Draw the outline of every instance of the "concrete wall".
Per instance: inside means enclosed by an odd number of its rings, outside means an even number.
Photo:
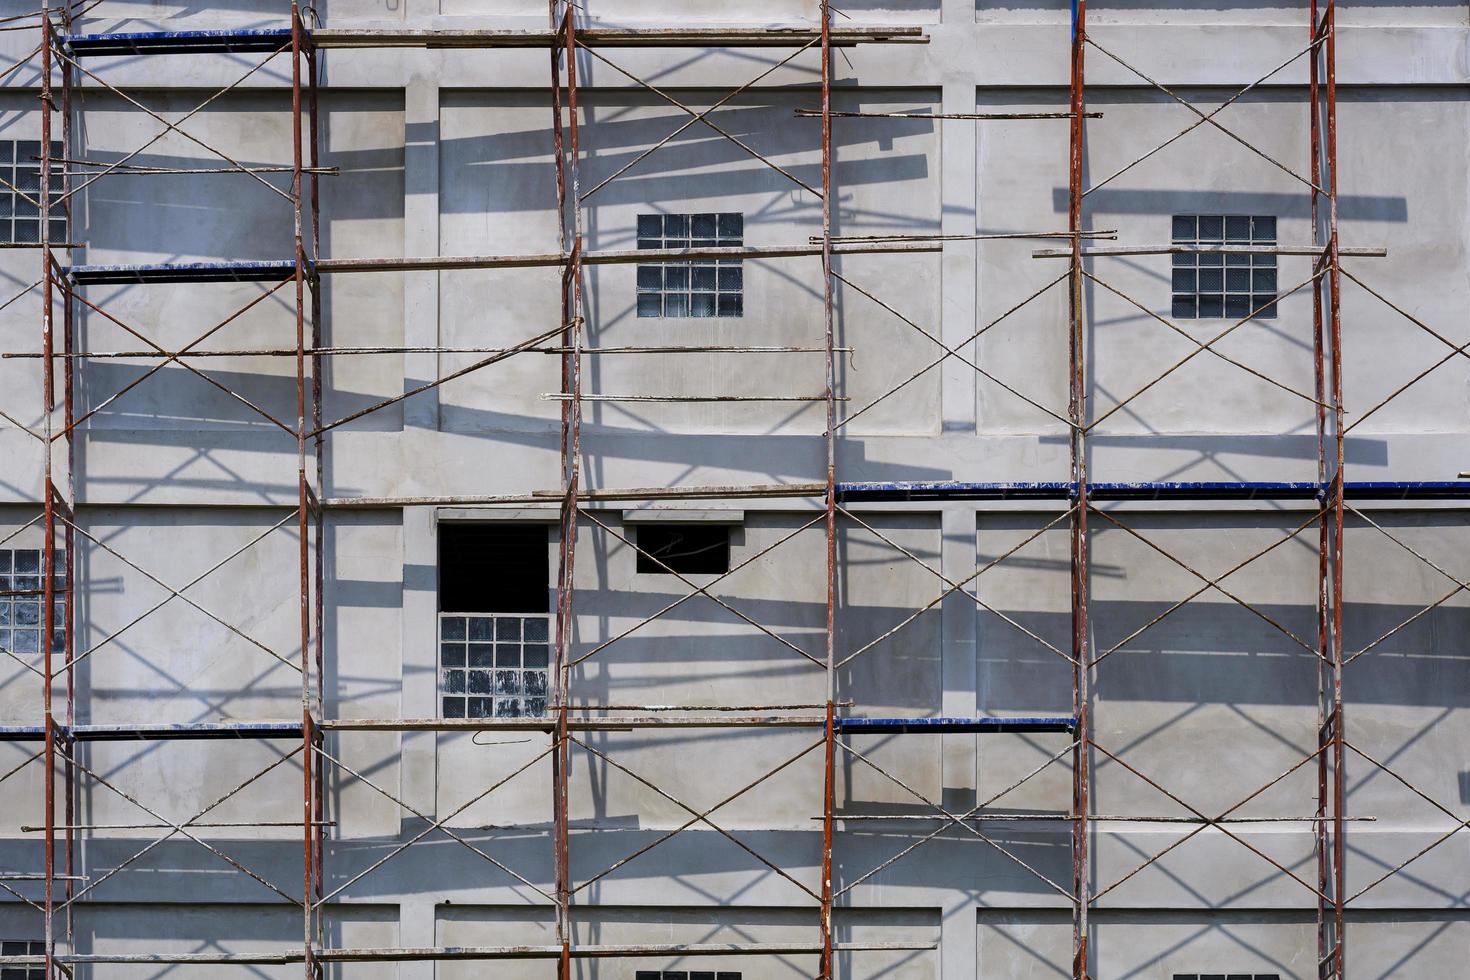
[[[187,368],[171,364],[114,400],[152,361],[98,358],[79,371],[76,482],[79,504],[77,721],[283,719],[299,711],[294,439]],[[1214,817],[1281,777],[1230,815],[1278,820],[1314,810],[1316,685],[1316,531],[1303,508],[1256,503],[1197,510],[1134,504],[1093,522],[1092,613],[1097,743],[1092,757],[1098,816]],[[1464,467],[1466,302],[1468,14],[1463,3],[1345,3],[1338,16],[1342,243],[1389,248],[1388,258],[1347,258],[1345,269],[1444,338],[1437,340],[1352,281],[1343,286],[1343,319],[1350,479],[1451,479]],[[1348,716],[1349,886],[1353,980],[1452,973],[1466,945],[1465,850],[1453,838],[1376,885],[1467,817],[1464,511],[1378,506],[1348,521],[1345,632]],[[839,812],[915,819],[841,823],[835,853],[839,940],[934,944],[934,950],[843,954],[844,978],[1038,978],[1070,975],[1068,825],[1046,818],[943,833],[877,874],[869,873],[935,828],[933,806],[1059,817],[1072,805],[1065,735],[855,737],[836,767]],[[845,415],[836,448],[841,479],[1066,480],[1066,304],[1060,286],[1004,316],[1065,271],[1027,241],[950,242],[941,255],[841,258],[837,318]],[[578,942],[814,942],[822,765],[813,731],[662,733],[639,730],[592,735],[571,759],[572,876],[585,881],[686,823],[699,813],[789,758],[796,761],[710,816],[790,878],[704,825],[685,830],[577,894]],[[869,506],[839,528],[838,651],[838,697],[868,717],[1069,712],[1069,541],[1055,508],[955,505]],[[545,735],[335,733],[327,742],[328,837],[326,941],[339,947],[550,942],[550,769]],[[323,253],[331,257],[554,252],[557,232],[545,52],[388,51],[326,54],[321,141]],[[79,848],[78,952],[282,950],[300,942],[299,881],[300,758],[290,741],[87,745],[77,821],[129,825],[188,819],[265,824],[172,837],[102,880],[162,832],[131,826],[86,835]],[[1168,256],[1092,260],[1087,296],[1089,395],[1097,426],[1088,463],[1096,480],[1315,480],[1310,300],[1289,297],[1274,321],[1237,331],[1137,397],[1129,397],[1228,325],[1206,319],[1168,327]],[[1190,835],[1191,824],[1106,821],[1093,841],[1095,977],[1148,979],[1207,972],[1315,977],[1314,859],[1305,823],[1267,822]],[[716,705],[822,701],[825,610],[824,535],[803,506],[746,502],[733,516],[732,564],[755,558],[713,591],[785,644],[702,596],[683,603],[580,665],[572,689],[581,703]],[[1066,220],[1066,123],[840,119],[834,130],[837,234],[1060,231]],[[341,427],[327,439],[325,496],[520,492],[558,484],[557,359],[528,353]],[[436,538],[443,523],[487,514],[412,509],[335,513],[325,536],[325,709],[332,718],[426,717],[436,714]],[[922,23],[929,45],[845,50],[835,58],[838,110],[994,112],[1065,109],[1068,4],[1058,0],[868,0],[842,5],[852,23]],[[733,484],[818,479],[825,466],[820,403],[597,404],[586,408],[584,472],[595,487]],[[289,257],[290,205],[249,176],[108,176],[77,196],[75,263]],[[324,289],[322,337],[335,346],[498,348],[551,328],[560,314],[553,270],[335,276]],[[1210,108],[1299,53],[1307,36],[1305,3],[1121,0],[1092,8],[1097,45]],[[586,200],[588,248],[632,248],[640,212],[743,211],[747,245],[801,242],[821,228],[818,198],[698,123]],[[1128,244],[1164,244],[1174,213],[1272,214],[1287,245],[1311,238],[1304,185],[1218,130],[1202,126],[1086,197],[1085,223]],[[748,261],[742,319],[638,319],[631,268],[602,266],[586,274],[588,344],[822,345],[819,265],[813,259]],[[243,285],[93,287],[86,298],[167,350],[189,342],[253,298],[260,303],[204,341],[204,350],[292,347],[291,293]],[[586,390],[599,394],[817,395],[824,381],[821,354],[632,356],[589,356]],[[690,591],[676,577],[639,574],[626,537],[644,515],[607,507],[581,525],[574,600],[577,651],[588,652]],[[1099,50],[1090,50],[1087,180],[1100,182],[1198,118]],[[655,145],[690,117],[604,62],[579,62],[584,191]],[[820,181],[819,125],[793,113],[816,104],[815,55],[806,53],[709,117],[808,186]],[[190,134],[255,167],[290,163],[289,73],[281,58],[188,120]],[[698,111],[788,55],[786,51],[625,51],[608,57]],[[328,26],[542,26],[541,0],[332,0],[318,9]],[[90,67],[169,119],[187,112],[255,63],[244,57],[109,60]],[[1287,169],[1309,167],[1302,59],[1221,113],[1218,120]],[[329,421],[469,364],[483,353],[342,355],[322,377]],[[0,868],[39,871],[42,774],[26,743],[1,743]],[[83,25],[93,31],[278,24],[279,3],[180,7],[106,0]],[[42,457],[29,434],[0,424],[0,534],[33,549]],[[116,162],[163,127],[95,85],[81,101],[75,151]],[[290,359],[233,355],[190,363],[278,419],[295,420]],[[612,980],[659,968],[809,974],[812,957],[729,957],[693,962],[605,961],[576,968]],[[814,17],[813,0],[750,0],[678,10],[681,22],[787,23]],[[29,427],[42,423],[36,359],[0,359],[0,410]],[[0,724],[37,724],[40,685],[27,663],[0,665]],[[35,72],[22,69],[0,91],[0,139],[36,138]],[[0,909],[0,939],[39,937],[37,882],[19,881]],[[0,311],[7,352],[38,351],[40,303],[32,291]],[[664,24],[671,8],[644,0],[587,0],[589,24]],[[178,133],[165,133],[132,163],[207,168],[224,162]],[[77,341],[92,351],[147,346],[108,316],[82,310]],[[471,976],[480,965],[333,966],[340,976]],[[4,300],[38,277],[31,252],[0,250]],[[1308,258],[1281,259],[1283,285],[1308,277]],[[6,32],[0,58],[25,55],[31,35]],[[496,967],[531,980],[555,969],[528,961]],[[1381,411],[1368,410],[1444,358]],[[1448,814],[1369,761],[1389,766]]]

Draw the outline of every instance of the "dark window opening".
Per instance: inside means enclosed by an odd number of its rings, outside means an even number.
[[[740,258],[638,265],[637,270],[637,316],[642,317],[684,318],[737,317],[743,316],[743,268]],[[644,214],[638,216],[637,241],[639,249],[680,249],[743,246],[743,215],[739,213],[703,213],[699,214]]]
[[[1177,319],[1224,319],[1243,320],[1254,314],[1256,319],[1275,319],[1277,314],[1277,256],[1273,254],[1226,254],[1201,251],[1172,255],[1172,316]],[[1172,243],[1201,246],[1277,246],[1276,217],[1240,215],[1174,215],[1172,222]]]
[[[45,952],[45,942],[38,940],[28,941],[8,941],[0,942],[0,955],[9,956],[43,956]],[[0,980],[43,980],[45,972],[44,964],[20,966],[7,966],[0,970]]]
[[[32,244],[41,242],[40,193],[41,164],[40,159],[42,143],[38,140],[0,141],[0,192],[0,241],[7,243]],[[61,142],[52,142],[50,152],[53,162],[50,178],[50,195],[51,213],[49,242],[64,243],[68,238],[63,206],[55,202],[63,192],[64,181],[63,166],[55,161],[64,156]]]
[[[741,972],[687,971],[645,971],[641,970],[635,972],[635,980],[742,980]]]
[[[1173,974],[1173,980],[1280,980],[1279,974],[1262,974],[1239,973],[1235,974]]]
[[[721,524],[669,524],[652,523],[639,526],[636,533],[638,573],[720,574],[729,571],[729,526]]]
[[[542,524],[481,523],[446,523],[439,526],[439,608],[441,612],[474,613],[549,613],[549,588],[548,531]]]
[[[551,653],[550,640],[548,535],[543,524],[442,524],[439,529],[440,553],[439,681],[442,717],[458,719],[537,716],[546,714]]]

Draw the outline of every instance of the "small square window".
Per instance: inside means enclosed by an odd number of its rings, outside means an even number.
[[[743,315],[743,279],[740,259],[700,260],[643,265],[638,266],[636,310],[639,317],[692,318],[738,317]],[[737,246],[743,245],[743,215],[738,213],[699,213],[693,214],[639,215],[637,221],[638,248],[643,249],[680,249]]]
[[[696,524],[651,523],[638,526],[636,534],[637,553],[636,572],[644,574],[720,574],[729,571],[729,526],[721,524]]]
[[[0,196],[0,243],[38,244],[41,239],[40,200],[41,176],[41,143],[36,140],[0,141]],[[64,156],[61,142],[54,140],[51,144],[52,172],[49,189],[51,209],[48,236],[52,243],[66,243],[67,233],[64,206],[56,201],[64,190],[64,177],[58,160]]]
[[[1277,312],[1274,293],[1277,287],[1276,255],[1186,251],[1171,255],[1171,314],[1176,319],[1247,319],[1275,319]],[[1175,245],[1207,246],[1276,245],[1276,217],[1272,216],[1226,215],[1177,215],[1172,217],[1172,240]]]
[[[9,956],[45,956],[45,942],[38,939],[30,941],[8,941],[0,942],[0,955]],[[0,970],[0,980],[43,980],[45,973],[44,963],[24,966],[8,966]]]
[[[44,580],[41,572],[44,556],[42,549],[0,549],[0,650],[27,659],[38,657],[42,652],[44,596]],[[65,610],[65,555],[61,549],[56,549],[53,573],[52,654],[64,653],[66,629]]]

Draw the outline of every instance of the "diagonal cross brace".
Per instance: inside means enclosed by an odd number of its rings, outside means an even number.
[[[635,543],[597,518],[593,513],[584,510],[580,513],[615,538],[656,563],[666,572],[675,576],[686,586],[693,588],[697,594],[703,595],[733,615],[810,661],[825,669],[826,663],[813,656],[794,643],[771,630],[711,593],[708,586],[700,586],[670,567],[656,556],[639,548]]]
[[[1327,508],[1319,510],[1285,536],[1267,547],[1249,556],[1215,578],[1209,578],[1189,565],[1104,511],[1090,506],[1089,509],[1204,583],[1199,589],[1174,604],[1091,660],[1090,665],[1094,666],[1185,605],[1210,589],[1214,589],[1252,613],[1296,643],[1312,655],[1325,660],[1320,652],[1250,603],[1221,586],[1220,582],[1272,551],[1293,540],[1328,512]]]
[[[63,517],[63,521],[78,533],[169,592],[170,595],[59,668],[57,674],[70,669],[177,597],[196,610],[294,670],[301,671],[300,667],[189,598],[183,593],[274,532],[296,518],[297,512],[293,509],[284,518],[178,589],[173,588],[121,554],[73,522]]]

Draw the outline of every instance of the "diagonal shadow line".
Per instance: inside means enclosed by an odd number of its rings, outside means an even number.
[[[1423,321],[1415,317],[1339,266],[1339,273],[1363,289],[1372,296],[1419,328],[1450,348],[1450,352],[1432,365],[1425,369],[1366,411],[1344,430],[1345,435],[1422,379],[1457,356],[1470,357],[1470,342],[1457,345]]]
[[[1327,896],[1286,867],[1219,823],[1219,817],[1214,821],[1117,756],[1095,741],[1089,740],[1088,744],[1103,754],[1159,792],[1220,832],[1238,843],[1310,891],[1320,899],[1330,901]],[[1323,750],[1319,748],[1316,752],[1302,760],[1292,769],[1298,768]],[[1256,793],[1262,792],[1269,787],[1264,787]]]
[[[890,865],[917,847],[927,842],[951,826],[957,826],[979,839],[1055,890],[1073,904],[1077,903],[1072,892],[1062,887],[984,833],[964,822],[965,818],[972,815],[984,806],[1025,782],[1069,752],[1080,743],[1074,741],[1033,771],[992,799],[973,808],[962,816],[957,816],[941,805],[931,800],[869,759],[863,754],[846,743],[838,743],[842,749],[943,816],[947,820],[939,828],[907,847],[882,865],[846,886],[838,894],[844,893]]]
[[[1117,412],[1173,374],[1177,370],[1200,354],[1211,350],[1212,346],[1243,326],[1255,320],[1261,313],[1310,284],[1319,280],[1328,270],[1324,268],[1316,271],[1309,277],[1286,291],[1278,294],[1250,312],[1248,316],[1228,327],[1168,367],[1164,371],[1085,426],[1082,431],[1089,432]]]
[[[71,297],[119,327],[153,349],[159,354],[168,358],[231,398],[241,403],[294,438],[298,432],[279,420],[268,412],[199,369],[169,352],[136,329],[87,299],[75,290],[63,286],[64,291]]]
[[[1419,789],[1402,776],[1344,738],[1342,742],[1356,754],[1404,786],[1417,796],[1456,822],[1455,828],[1446,833],[1411,857],[1390,870],[1345,900],[1345,904],[1358,898],[1365,892],[1405,869],[1410,864],[1462,830],[1470,826],[1470,820],[1463,819],[1445,806]]]
[[[964,583],[956,583],[907,549],[890,539],[846,508],[838,507],[839,511],[871,534],[938,578],[949,587],[939,598],[940,600],[964,588]],[[964,595],[986,611],[990,612],[1069,662],[1076,663],[1069,655],[1007,614],[994,608],[967,590]],[[863,647],[862,651],[890,638],[900,630],[914,622],[916,617],[911,616]],[[933,607],[932,603],[924,609]]]
[[[305,438],[315,438],[330,430],[387,407],[430,390],[521,353],[539,349],[539,345],[563,333],[571,325],[559,326],[511,347],[498,351],[463,368],[402,393],[383,400],[307,432]]]
[[[0,888],[11,895],[19,901],[32,907],[39,911],[44,912],[44,906],[40,903],[30,900],[2,879],[0,879]],[[17,773],[22,769],[46,755],[43,748],[32,755],[0,776],[0,784]]]
[[[698,822],[705,824],[775,873],[818,902],[822,901],[821,897],[757,851],[711,820],[646,778],[615,761],[606,754],[569,733],[567,740],[578,745],[604,762],[650,789],[660,796],[694,816]]]
[[[426,821],[458,843],[552,902],[557,902],[554,897],[523,876],[508,867],[481,849],[476,847],[442,823],[422,813],[377,784],[367,776],[355,770],[317,745],[312,750],[320,756],[399,806],[419,818]]]
[[[242,873],[297,907],[303,907],[302,901],[296,899],[217,848],[190,833],[181,825],[167,819],[77,760],[65,748],[56,750],[80,771],[162,823],[172,828],[172,833],[181,834],[223,860]]]
[[[128,392],[159,372],[169,364],[176,362],[182,364],[181,357],[225,327],[270,297],[293,280],[285,280],[250,300],[243,306],[235,310],[184,347],[175,352],[166,352],[167,356],[136,378],[73,421],[67,426],[52,436],[52,442],[65,437],[87,420],[101,412]]]
[[[1209,589],[1213,589],[1235,602],[1296,643],[1313,656],[1326,661],[1320,652],[1250,603],[1221,586],[1219,582],[1273,550],[1293,540],[1325,513],[1325,508],[1311,516],[1288,535],[1273,543],[1265,549],[1249,557],[1213,581],[1133,529],[1122,523],[1105,511],[1089,506],[1089,510],[1111,523],[1168,560],[1205,583],[1198,591],[1177,603],[1118,644],[1091,660],[1092,666],[1116,652],[1120,647]]]
[[[1326,748],[1324,744],[1229,808],[1212,819],[1195,814],[1204,822],[1145,861],[1116,881],[1094,894],[1094,901],[1120,886],[1208,828],[1223,829],[1218,824],[1237,810],[1249,803],[1323,753]]]
[[[837,662],[836,667],[842,667],[937,605],[954,592],[959,591],[997,565],[1015,554],[1044,533],[1063,521],[1069,519],[1076,510],[1076,503],[1027,537],[1011,549],[998,556],[912,614],[892,629]],[[1009,619],[971,593],[963,593],[982,607],[1002,617]],[[1079,662],[1064,652],[1052,647],[1061,656],[1076,666]],[[1051,646],[1039,637],[1033,637],[1044,645]],[[1018,624],[1013,623],[1024,632],[1033,635]]]
[[[550,745],[546,749],[518,768],[471,798],[436,822],[431,821],[431,825],[410,839],[400,844],[380,859],[325,895],[315,900],[315,906],[322,906],[340,893],[379,868],[414,844],[431,834],[441,823],[452,819],[549,755],[554,751],[555,745]]]
[[[168,135],[170,129],[165,129],[141,146],[109,165],[102,171],[93,175],[61,196],[56,203],[63,203],[97,181],[123,166]],[[233,89],[237,87],[257,72],[263,69],[280,53],[287,49],[284,47],[278,51],[274,52],[235,81],[214,94],[178,119],[176,124],[181,124]]]
[[[155,840],[83,888],[56,908],[63,909],[77,902],[89,892],[97,888],[106,881],[177,834],[184,832],[178,827],[187,827],[281,765],[295,757],[302,749],[298,746],[287,754],[275,760],[200,810],[181,824]]]
[[[297,200],[294,196],[283,191],[228,155],[189,133],[84,67],[77,61],[57,51],[58,58],[87,76],[100,85],[167,127],[166,131],[128,156],[114,163],[109,170],[95,176],[68,193],[75,194],[93,181],[106,175],[110,170],[132,158],[170,131],[199,146],[230,164],[232,171],[246,174],[294,206]],[[270,54],[243,76],[211,97],[189,114],[197,113],[212,101],[240,85],[253,74],[263,68],[278,55],[289,49],[287,45]]]
[[[602,650],[651,623],[691,599],[701,594],[701,590],[697,589],[688,593],[620,633],[604,641],[581,656],[570,661],[568,667],[576,667]],[[799,534],[824,521],[825,513],[819,515],[723,573],[706,585],[705,589],[713,588],[725,579],[758,560]]]
[[[704,811],[695,815],[679,827],[664,834],[655,840],[589,878],[571,890],[572,895],[590,886],[680,833],[688,829],[766,780],[789,767],[816,749],[825,745],[825,737],[803,749],[774,768],[765,772]]]
[[[183,593],[295,518],[298,513],[294,509],[280,521],[260,534],[180,588],[174,589],[72,521],[61,519],[78,533],[169,592],[170,595],[56,670],[57,675],[70,669],[176,598],[180,599],[193,608],[287,666],[299,672],[302,668],[187,597]]]
[[[1176,603],[1093,659],[1092,666],[1111,655],[1174,612],[1212,588],[1244,607],[1292,639],[1314,656],[1323,657],[1320,653],[1250,604],[1221,587],[1219,583],[1270,552],[1294,540],[1327,512],[1325,508],[1313,514],[1287,535],[1245,559],[1212,580],[1137,532],[1118,521],[1105,512],[1094,508],[1089,508],[1206,584]]]
[[[956,349],[967,345],[1067,278],[1071,272],[1062,274],[1025,298],[952,348],[888,304],[835,271],[832,276],[893,315],[944,351],[943,355],[926,365],[892,388],[873,399],[856,411],[846,415],[834,427],[841,428],[886,399],[897,393],[951,357],[957,358],[983,376],[1008,392],[1070,428],[1077,428],[1076,424],[1041,404],[995,376]]]
[[[795,644],[771,630],[708,591],[708,587],[701,587],[673,569],[656,556],[640,548],[626,537],[600,520],[591,511],[581,510],[580,513],[613,537],[632,548],[639,554],[658,564],[665,572],[672,574],[687,586],[692,588],[743,621],[825,670],[827,666],[825,662],[816,658]]]
[[[822,197],[822,193],[758,152],[747,144],[706,117],[701,117],[697,111],[685,105],[658,87],[630,73],[598,52],[578,42],[577,46],[597,60],[602,62],[627,78],[685,112],[691,115],[754,158],[815,196],[819,201]]]
[[[579,198],[579,202],[584,202],[602,188],[627,172],[680,135],[731,100],[789,63],[821,41],[818,36],[743,85],[731,91],[712,106],[700,112],[653,146],[645,150],[632,160],[593,187]]]
[[[1093,274],[1084,270],[1083,276],[1117,296],[1203,350],[1207,349],[1200,341],[1178,325],[1149,309],[1132,297]],[[1332,406],[1314,397],[1272,378],[1266,374],[1222,353],[1214,348],[1208,348],[1209,353],[1261,380],[1282,390],[1305,400],[1320,408],[1331,410]]]
[[[46,443],[46,437],[20,422],[4,411],[0,411],[0,418],[8,422],[14,427],[26,433],[42,443]],[[0,310],[3,310],[40,285],[45,280],[39,280],[24,288],[2,304],[0,304]],[[2,355],[7,358],[12,355],[8,354]]]
[[[14,184],[0,176],[0,186],[15,195],[40,211],[40,203]],[[2,72],[0,72],[0,81],[14,73],[41,51],[41,45],[39,45]],[[45,148],[49,155],[49,147]]]
[[[1352,505],[1345,505],[1346,509],[1394,543],[1434,570],[1453,582],[1457,587],[1443,597],[1420,610],[1344,660],[1344,666],[1366,653],[1398,631],[1406,627],[1461,592],[1470,589],[1470,584],[1458,578],[1384,528],[1365,513]]]
[[[1324,196],[1327,192],[1214,120],[1215,116],[1257,86],[1268,80],[1323,43],[1326,37],[1315,39],[1305,48],[1261,78],[1247,85],[1225,103],[1206,115],[1191,103],[1088,37],[1084,41],[1133,74],[1147,82],[1198,116],[1199,120],[1171,139],[1100,183],[1086,190],[1083,196],[1101,187],[1201,125],[1208,124],[1309,188]]]

